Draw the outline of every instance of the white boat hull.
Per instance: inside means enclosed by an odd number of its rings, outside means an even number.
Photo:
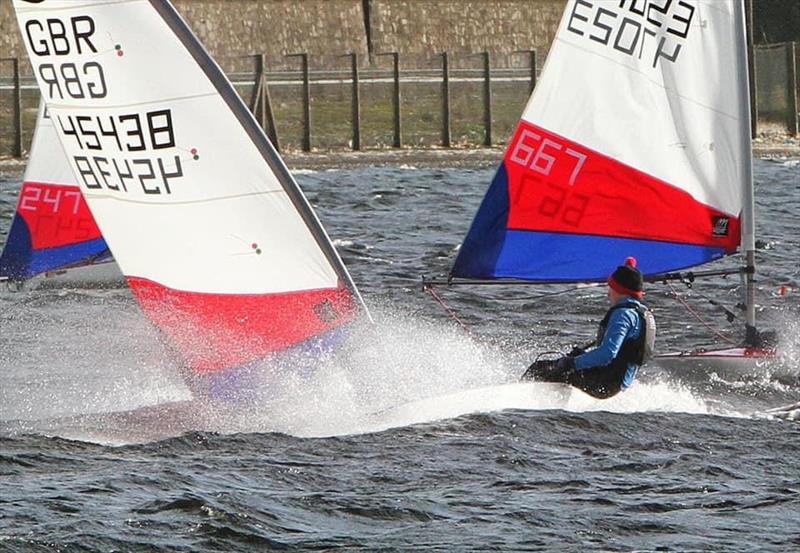
[[[117,264],[113,262],[109,262],[81,267],[77,267],[67,270],[49,273],[43,275],[32,280],[30,287],[41,289],[46,288],[113,288],[126,286],[126,281]]]
[[[492,412],[510,409],[566,409],[573,394],[585,396],[583,392],[563,384],[535,382],[512,383],[459,391],[442,396],[420,399],[370,414],[370,423],[379,429],[397,427],[459,417],[466,414]]]
[[[682,373],[701,371],[707,374],[710,370],[720,373],[738,375],[755,374],[765,367],[778,361],[778,356],[775,350],[755,348],[729,348],[718,350],[698,350],[687,352],[677,352],[658,355],[653,358],[653,363],[667,370]]]

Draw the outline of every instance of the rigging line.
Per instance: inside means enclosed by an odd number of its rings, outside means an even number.
[[[423,276],[423,285],[452,287],[461,286],[528,286],[561,285],[572,283],[583,283],[588,287],[605,285],[606,277],[578,281],[564,280],[529,280],[510,278],[481,279],[477,278],[456,277],[450,276],[446,278],[435,277],[431,278]],[[723,276],[745,273],[753,269],[749,268],[738,268],[734,269],[680,272],[671,272],[645,276],[644,281],[650,283],[665,283],[671,280],[688,281],[692,282],[697,279],[706,277]]]
[[[505,298],[505,301],[523,301],[534,302],[538,300],[565,294],[573,293],[577,291],[591,289],[599,287],[599,284],[595,285],[587,286],[577,286],[551,292],[547,292],[533,295],[521,298]]]
[[[681,296],[675,289],[671,283],[666,283],[676,298],[686,309],[694,317],[714,335],[723,341],[731,345],[736,346],[736,342],[725,336],[702,318]]]
[[[428,278],[423,275],[423,289],[433,288],[437,286],[443,286],[452,287],[456,285],[481,285],[485,286],[490,285],[506,285],[510,286],[519,285],[534,286],[544,284],[539,282],[512,280],[487,280],[457,281],[452,279],[444,280],[436,278]],[[571,293],[581,290],[595,289],[603,285],[600,283],[579,284],[575,286],[551,292],[546,292],[530,295],[520,298],[504,298],[504,301],[521,301],[534,302],[540,299]],[[554,282],[548,284],[565,284],[565,282]]]
[[[728,322],[733,323],[737,319],[737,315],[730,309],[723,304],[700,293],[699,296],[707,301],[712,305],[723,311],[725,315]]]
[[[136,102],[105,105],[101,106],[82,106],[66,103],[51,102],[47,108],[53,108],[59,111],[69,112],[72,111],[112,111],[117,109],[134,108],[148,105],[161,104],[168,102],[175,102],[216,97],[215,91],[209,92],[202,92],[180,96],[174,96]]]
[[[586,286],[576,286],[550,292],[545,292],[537,294],[528,295],[524,297],[516,298],[505,297],[502,301],[515,302],[535,302],[539,300],[576,292],[582,290],[589,290],[598,288],[601,284],[593,284]]]
[[[470,335],[474,335],[470,329],[456,314],[441,298],[436,292],[432,286],[427,286],[423,285],[423,290],[429,292],[432,297],[457,324]]]
[[[733,311],[717,300],[711,298],[704,294],[699,292],[693,288],[694,280],[685,279],[680,281],[690,289],[694,289],[696,295],[715,307],[721,310],[725,315],[728,322],[733,323],[737,319],[737,315]]]

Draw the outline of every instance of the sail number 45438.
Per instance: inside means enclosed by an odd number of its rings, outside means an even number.
[[[569,176],[568,185],[573,186],[586,160],[587,156],[550,138],[544,138],[540,135],[528,129],[524,129],[512,149],[510,156],[511,161],[542,175],[549,176],[557,166],[563,166],[568,163],[572,164]],[[564,170],[570,170],[567,166]]]

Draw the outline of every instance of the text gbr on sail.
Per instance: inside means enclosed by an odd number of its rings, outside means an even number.
[[[65,56],[81,55],[99,52],[91,39],[95,32],[95,22],[90,16],[73,16],[66,22],[56,18],[48,18],[44,20],[30,19],[25,24],[25,35],[32,54],[38,57]],[[50,99],[63,99],[67,97],[76,99],[91,98],[104,98],[107,94],[106,82],[102,65],[95,61],[89,61],[82,63],[67,62],[59,63],[43,63],[38,65],[38,75],[47,86],[47,94]]]

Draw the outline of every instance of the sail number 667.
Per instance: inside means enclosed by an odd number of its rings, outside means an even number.
[[[573,164],[568,183],[573,186],[586,160],[587,156],[549,138],[544,138],[538,134],[528,129],[524,129],[510,155],[510,160],[545,176],[549,176],[556,164],[563,165],[562,160],[571,162]]]

